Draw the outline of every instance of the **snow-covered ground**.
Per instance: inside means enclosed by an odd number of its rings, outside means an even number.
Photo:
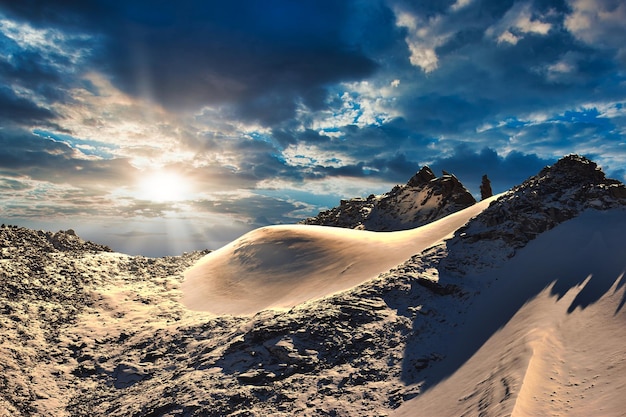
[[[543,234],[524,248],[512,259],[500,268],[484,274],[466,278],[492,284],[475,298],[465,314],[459,331],[450,339],[445,361],[430,370],[422,394],[402,406],[393,416],[446,416],[501,415],[524,416],[620,416],[626,409],[626,399],[622,394],[626,388],[626,311],[623,307],[626,300],[626,245],[623,240],[626,229],[626,212],[623,208],[602,212],[591,210]]]
[[[11,227],[0,227],[0,416],[445,416],[622,416],[626,407],[626,311],[626,243],[626,188],[613,180],[607,180],[592,162],[572,156],[491,202],[480,203],[418,229],[400,232],[370,232],[315,226],[284,226],[259,229],[212,253],[200,252],[158,259],[108,252],[105,247],[81,241],[73,232],[47,233]]]
[[[289,308],[306,301],[317,299],[352,287],[378,276],[425,249],[441,242],[487,207],[495,197],[479,203],[427,225],[407,231],[387,232],[378,232],[307,225],[286,225],[266,227],[250,232],[226,246],[207,255],[185,274],[183,302],[192,309],[208,311],[217,314],[252,314],[267,308]]]

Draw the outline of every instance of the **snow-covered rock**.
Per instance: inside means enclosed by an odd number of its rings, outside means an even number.
[[[576,155],[568,155],[551,166],[546,167],[537,174],[502,195],[477,217],[456,232],[455,238],[448,242],[449,254],[445,262],[446,268],[463,273],[464,269],[459,263],[471,265],[471,269],[494,266],[513,256],[519,248],[523,247],[530,241],[546,231],[567,220],[572,219],[588,209],[603,210],[626,206],[626,187],[621,182],[607,177],[597,164],[584,157]]]
[[[371,195],[366,198],[354,198],[347,200],[341,200],[340,205],[300,222],[304,224],[329,226],[376,231],[391,231],[411,229],[432,222],[476,203],[474,198],[455,176],[447,173],[437,178],[430,168],[425,166],[408,181],[406,185],[398,185],[387,193],[380,195]]]
[[[410,416],[589,415],[620,416],[626,406],[621,390],[626,384],[625,292],[626,248],[622,237],[626,226],[625,186],[605,177],[590,160],[570,155],[492,202],[478,203],[464,210],[477,210],[443,236],[426,236],[451,220],[447,217],[425,226],[413,253],[382,274],[321,298],[301,299],[289,308],[262,310],[251,316],[219,315],[188,310],[181,302],[184,271],[205,256],[207,251],[156,259],[112,253],[80,242],[70,231],[60,235],[13,227],[0,229],[0,417],[9,416]],[[271,250],[267,259],[254,259],[250,266],[262,277],[263,267],[287,280],[289,272],[281,271],[280,253]],[[288,228],[277,228],[291,255],[305,254],[308,243],[320,244],[320,239],[302,239],[293,247],[286,240]],[[314,259],[295,255],[292,273],[297,282],[300,266]],[[350,264],[358,244],[332,262]],[[387,257],[390,249],[381,244],[368,257]],[[426,170],[414,182],[432,181]],[[256,250],[253,245],[238,253],[247,257]],[[458,211],[453,218],[461,218],[469,212]],[[233,298],[232,304],[247,302]]]

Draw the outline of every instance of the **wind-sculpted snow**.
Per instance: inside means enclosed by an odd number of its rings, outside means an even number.
[[[432,367],[423,387],[424,393],[403,406],[394,416],[486,416],[509,415],[514,417],[556,415],[581,416],[621,416],[626,406],[626,399],[619,392],[626,382],[626,310],[624,306],[626,299],[626,248],[623,233],[626,228],[626,208],[614,208],[606,211],[589,210],[574,219],[563,223],[533,240],[512,259],[501,267],[463,278],[469,281],[488,283],[466,308],[464,322],[460,330],[448,339],[449,345],[442,353],[446,359]]]
[[[485,201],[425,226],[408,231],[390,232],[375,232],[334,228],[319,226],[291,225],[265,227],[249,233],[226,246],[209,254],[187,272],[183,287],[185,304],[194,309],[204,310],[217,314],[251,314],[267,308],[286,308],[344,290],[371,279],[401,263],[413,255],[441,241],[486,207],[490,200]]]
[[[214,259],[237,259],[231,266],[242,273],[228,278],[244,289],[243,306],[253,305],[254,290],[267,297],[266,283],[277,293],[272,305],[296,305],[288,309],[265,309],[253,315],[217,315],[188,309],[181,303],[183,271],[198,262],[207,251],[156,259],[107,252],[107,248],[83,241],[72,232],[41,232],[15,227],[0,228],[0,416],[119,417],[138,416],[364,416],[512,416],[516,417],[553,415],[618,417],[626,407],[626,332],[626,264],[624,186],[607,178],[588,160],[570,156],[501,197],[460,228],[471,213],[463,211],[422,228],[395,235],[303,226],[261,229],[204,258],[198,265],[205,273]],[[359,280],[346,290],[325,293],[359,264],[374,275],[377,263],[399,259],[408,235],[412,253],[375,277]],[[224,280],[222,304],[235,304],[236,287]],[[196,290],[204,307],[208,287],[188,285],[184,293]],[[335,278],[315,286],[315,270],[323,270]],[[198,274],[199,284],[211,276]],[[378,241],[365,236],[387,237]]]

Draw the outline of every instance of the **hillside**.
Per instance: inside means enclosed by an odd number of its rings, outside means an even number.
[[[298,225],[264,228],[253,232],[210,254],[206,251],[158,259],[127,256],[81,240],[70,232],[59,232],[56,241],[72,241],[74,246],[52,244],[53,234],[12,227],[0,228],[1,255],[0,416],[294,416],[448,416],[621,415],[626,405],[620,393],[626,385],[625,273],[626,187],[606,177],[592,161],[570,155],[509,191],[413,230],[380,233]]]

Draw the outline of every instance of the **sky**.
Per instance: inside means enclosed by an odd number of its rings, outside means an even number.
[[[270,224],[293,223],[339,203],[338,199],[382,193],[406,181],[424,165],[453,173],[478,197],[481,177],[487,173],[495,193],[505,191],[568,153],[581,153],[598,163],[611,178],[626,180],[626,3],[622,0],[421,0],[229,0],[135,0],[0,0],[0,222],[47,230],[74,229],[81,237],[111,246],[115,251],[150,256],[176,255],[186,251],[218,248],[251,229]]]

